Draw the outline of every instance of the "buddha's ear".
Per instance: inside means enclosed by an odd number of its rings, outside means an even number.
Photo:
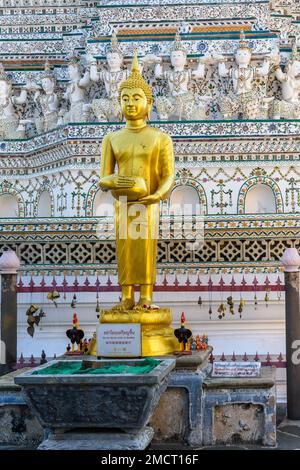
[[[153,100],[150,101],[152,102],[148,102],[147,109],[147,116],[149,122],[150,120],[151,111],[153,104]]]

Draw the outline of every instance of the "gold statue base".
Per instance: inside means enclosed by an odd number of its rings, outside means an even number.
[[[142,340],[142,357],[153,356],[162,356],[172,354],[178,350],[178,342],[174,334],[174,329],[170,326],[172,321],[172,314],[169,308],[152,309],[140,308],[129,310],[120,310],[116,309],[110,310],[102,310],[100,314],[99,323],[137,323],[141,324]],[[95,338],[93,338],[90,353],[92,355],[97,355],[97,350]]]

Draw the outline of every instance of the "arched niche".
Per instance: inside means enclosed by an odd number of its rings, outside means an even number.
[[[246,195],[245,202],[245,214],[256,214],[263,213],[267,214],[276,213],[276,202],[274,193],[271,187],[264,184],[256,184],[249,189]]]
[[[17,198],[14,195],[7,193],[3,194],[0,194],[0,218],[15,218],[20,217],[20,213],[19,206]]]
[[[239,193],[238,200],[237,211],[239,214],[250,213],[283,213],[283,198],[280,189],[275,181],[268,177],[258,176],[260,177],[249,178],[242,186]]]
[[[104,192],[100,190],[99,189],[95,196],[93,204],[93,216],[100,217],[110,217],[114,215],[114,204],[115,200],[114,198],[108,190],[108,192]]]
[[[37,205],[37,217],[43,217],[47,218],[52,216],[52,199],[49,191],[48,190],[44,190],[40,193]]]
[[[178,215],[185,215],[189,216],[194,215],[200,215],[204,209],[201,206],[200,200],[198,192],[196,188],[188,185],[180,185],[175,187],[170,196],[169,203],[169,214]]]

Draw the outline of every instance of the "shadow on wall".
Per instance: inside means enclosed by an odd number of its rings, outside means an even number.
[[[18,201],[16,197],[10,194],[1,194],[0,197],[0,218],[15,218],[19,217],[19,208]]]
[[[263,184],[257,184],[248,190],[245,201],[245,214],[254,214],[265,213],[269,214],[272,213],[276,213],[276,202],[274,194],[272,188],[267,185]]]

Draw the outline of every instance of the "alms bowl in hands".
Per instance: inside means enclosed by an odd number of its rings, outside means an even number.
[[[133,201],[137,201],[148,194],[148,192],[145,180],[141,177],[134,177],[135,181],[133,186],[131,187],[121,187],[117,189],[112,190],[112,194],[115,199],[120,199],[118,198],[122,196],[126,196],[128,201],[132,202]]]

